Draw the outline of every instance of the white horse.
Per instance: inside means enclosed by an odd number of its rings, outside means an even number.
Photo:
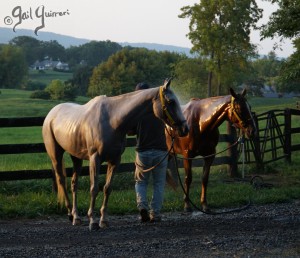
[[[112,178],[120,163],[122,153],[124,152],[126,140],[126,134],[128,130],[135,126],[144,114],[148,113],[152,113],[174,129],[177,130],[180,136],[185,136],[188,132],[188,127],[185,119],[183,115],[177,98],[174,93],[170,90],[170,80],[166,80],[164,85],[159,87],[125,94],[113,97],[98,96],[93,99],[84,105],[65,103],[55,106],[46,117],[42,128],[43,138],[47,152],[52,162],[52,166],[56,176],[58,191],[58,199],[61,203],[65,202],[69,217],[74,225],[80,224],[81,220],[78,214],[76,193],[78,180],[82,167],[82,160],[89,160],[90,188],[91,199],[88,213],[90,230],[94,230],[108,226],[108,222],[106,210],[111,188]],[[94,212],[95,201],[98,193],[98,177],[100,166],[106,160],[108,164],[106,176],[106,182],[103,189],[104,196],[102,206],[100,210],[100,222],[97,224]],[[64,152],[68,152],[71,156],[74,168],[71,185],[73,201],[72,206],[68,196],[65,181],[66,176],[63,165],[63,156]]]

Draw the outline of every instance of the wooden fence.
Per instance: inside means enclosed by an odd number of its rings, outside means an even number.
[[[300,150],[300,144],[292,144],[292,138],[294,134],[300,133],[300,127],[296,128],[292,128],[291,117],[297,115],[300,120],[300,110],[287,109],[285,110],[274,110],[255,116],[257,122],[260,126],[259,133],[259,137],[253,140],[245,140],[244,144],[245,148],[245,158],[244,163],[247,164],[255,163],[259,168],[263,168],[265,164],[279,159],[284,158],[291,163],[291,156],[292,152]],[[49,160],[49,169],[39,170],[30,169],[10,171],[1,171],[1,163],[0,166],[0,181],[39,179],[52,178],[51,164]],[[0,155],[6,155],[32,153],[45,153],[45,148],[43,143],[35,143],[33,144],[4,144],[0,145]],[[241,145],[236,145],[232,148],[229,148],[227,152],[221,156],[217,156],[213,165],[227,164],[230,172],[231,176],[236,176],[238,165],[242,163],[238,158],[240,153],[239,149]],[[41,126],[45,117],[29,117],[27,118],[4,118],[0,119],[0,128],[25,127]],[[230,147],[237,139],[237,135],[235,130],[228,122],[227,130],[227,134],[220,134],[220,142],[226,142]],[[127,172],[134,171],[135,166],[133,162],[120,164],[119,172]],[[134,147],[136,142],[134,138],[127,138],[127,147]],[[193,163],[193,167],[202,167],[203,163],[203,159],[196,159]],[[106,173],[107,165],[101,165],[100,173]],[[83,167],[82,175],[88,175],[88,166]],[[66,168],[67,174],[70,177],[72,173],[72,168]],[[182,167],[182,161],[179,161],[179,167]],[[260,125],[265,121],[265,126]],[[281,122],[278,121],[282,116]],[[265,154],[271,153],[270,156]]]
[[[291,162],[292,153],[300,150],[300,110],[294,109],[287,109],[283,110],[272,110],[255,116],[258,126],[259,136],[255,139],[245,141],[245,163],[248,164],[255,163],[258,169],[263,169],[266,164],[276,161],[280,159],[284,159],[288,162]],[[292,125],[292,121],[295,121],[295,126]],[[294,119],[292,120],[293,115]]]

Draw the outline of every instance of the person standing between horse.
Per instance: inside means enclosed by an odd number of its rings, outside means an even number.
[[[163,202],[164,190],[166,182],[166,174],[168,162],[167,157],[167,148],[164,128],[165,128],[164,123],[153,114],[150,113],[143,117],[138,124],[129,134],[131,135],[136,134],[137,143],[136,148],[135,188],[136,194],[137,208],[139,209],[141,222],[161,222],[161,210]],[[147,193],[148,184],[152,175],[153,193],[150,204],[148,204]],[[149,88],[148,84],[144,83],[139,83],[134,90],[143,90]],[[149,172],[145,172],[148,168],[152,168]]]

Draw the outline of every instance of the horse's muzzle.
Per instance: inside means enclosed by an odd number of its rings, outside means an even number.
[[[256,128],[257,127],[249,126],[246,130],[245,132],[246,136],[248,139],[252,139],[258,136],[258,132]]]
[[[176,127],[177,133],[178,131],[178,136],[181,137],[187,136],[189,132],[189,128],[186,122],[185,120],[185,122],[181,124],[182,125]]]

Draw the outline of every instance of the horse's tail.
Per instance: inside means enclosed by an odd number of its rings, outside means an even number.
[[[171,188],[175,191],[177,190],[178,184],[178,176],[176,174],[175,175],[171,169],[167,169],[166,177],[166,181],[169,186],[171,186]]]
[[[168,159],[168,166],[166,176],[166,181],[168,185],[172,187],[172,189],[176,191],[179,184],[179,180],[178,169],[175,159],[175,156],[171,155],[169,155]]]
[[[64,205],[65,197],[64,191],[67,189],[67,182],[66,178],[67,178],[66,170],[64,164],[64,162],[62,162],[62,170],[63,172],[60,177],[56,175],[57,194],[57,197],[58,201],[62,207]],[[63,182],[65,186],[63,188],[63,184],[60,183],[62,182]],[[61,180],[61,182],[59,181]]]
[[[58,184],[57,179],[54,168],[53,169],[53,164],[52,166],[52,191],[53,193],[57,193],[58,191]]]

